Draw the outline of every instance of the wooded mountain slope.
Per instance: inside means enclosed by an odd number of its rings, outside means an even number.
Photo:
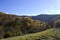
[[[28,34],[33,33],[39,32],[45,30],[49,28],[51,28],[51,27],[48,23],[40,21],[41,20],[34,20],[29,17],[23,17],[15,15],[8,14],[1,12],[0,13],[0,38],[6,38],[16,36]]]
[[[11,15],[11,14],[7,14],[2,12],[0,12],[0,39],[2,39],[2,38],[14,37],[14,36],[22,36],[22,35],[31,34],[31,33],[37,33],[37,32],[41,32],[48,29],[50,29],[54,27],[57,27],[60,28],[60,17],[58,16],[57,17],[54,16],[54,17],[52,17],[51,16],[49,17],[49,16],[47,16],[47,19],[50,19],[45,21],[49,21],[49,22],[43,22],[43,19],[42,19],[42,21],[38,20],[38,18],[36,19],[31,18],[32,16],[31,17],[30,16],[26,16],[24,17],[24,16]],[[54,20],[51,20],[52,18],[55,18]],[[40,16],[41,18],[45,18]],[[46,18],[44,19],[45,20]],[[56,19],[56,20],[55,20]],[[53,33],[52,33],[53,34]]]

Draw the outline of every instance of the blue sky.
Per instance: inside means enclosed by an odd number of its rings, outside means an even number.
[[[41,14],[60,14],[60,0],[0,0],[0,11],[3,12],[10,13],[10,14],[23,15],[27,15],[32,16],[33,14],[33,16]]]

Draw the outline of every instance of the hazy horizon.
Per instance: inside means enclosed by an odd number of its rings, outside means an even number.
[[[60,15],[60,14],[42,14],[32,15],[28,15],[24,14],[26,15],[22,14],[24,15],[18,15],[19,16],[34,16],[45,15]],[[1,12],[4,13],[9,14],[11,13],[3,12]],[[16,15],[18,14],[12,14],[10,15]]]

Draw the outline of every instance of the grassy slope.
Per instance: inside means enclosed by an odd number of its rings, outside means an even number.
[[[1,40],[35,40],[39,39],[44,40],[60,40],[60,29],[58,28],[51,28],[53,29],[49,29],[45,31],[37,33],[31,34],[26,35],[22,36],[13,37],[4,39],[0,39]]]

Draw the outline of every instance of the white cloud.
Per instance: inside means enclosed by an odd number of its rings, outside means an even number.
[[[47,12],[43,14],[60,14],[60,10],[50,10]]]
[[[17,14],[15,13],[10,13],[6,12],[4,13],[11,14],[22,15],[33,16],[39,15],[42,14],[50,14],[51,15],[56,14],[60,14],[60,10],[46,10],[48,9],[44,10],[41,12],[37,13],[33,13],[29,14],[31,13],[23,13],[25,14],[20,13],[22,14],[18,13]]]

